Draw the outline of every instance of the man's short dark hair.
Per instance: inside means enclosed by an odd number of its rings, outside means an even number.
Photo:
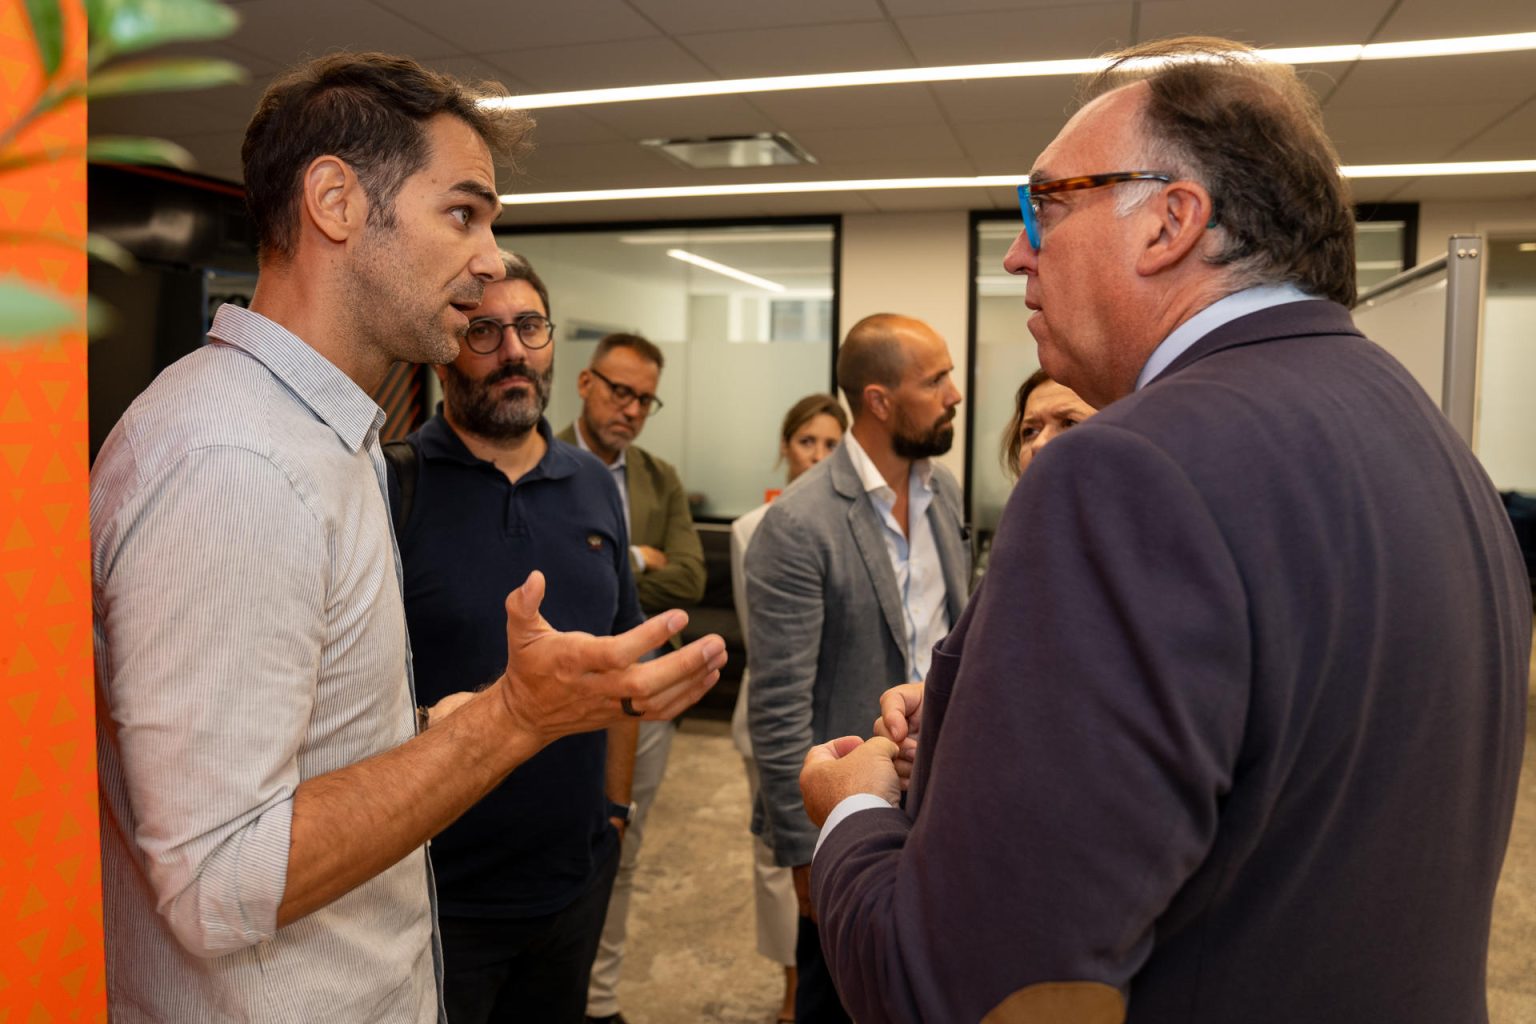
[[[604,356],[615,349],[626,348],[635,352],[644,359],[654,363],[659,371],[664,370],[664,356],[659,347],[639,334],[621,332],[608,334],[599,341],[594,351],[589,365],[595,366]]]
[[[854,417],[861,414],[864,389],[872,383],[894,389],[900,385],[908,364],[908,357],[895,333],[895,328],[908,319],[897,314],[881,313],[864,317],[850,329],[839,350],[836,366],[837,382]]]
[[[407,58],[377,53],[335,53],[296,67],[274,81],[263,96],[248,127],[242,148],[247,207],[256,227],[260,257],[289,260],[297,249],[301,182],[305,170],[318,156],[335,155],[353,168],[370,201],[369,223],[394,226],[394,199],[403,181],[428,163],[427,121],[442,113],[457,117],[477,132],[496,156],[511,162],[518,156],[534,123],[523,111],[489,111],[475,102],[501,90],[492,82],[473,90],[448,75],[428,69]]]
[[[1209,261],[1231,268],[1234,286],[1291,282],[1307,292],[1352,306],[1356,295],[1355,228],[1348,186],[1338,171],[1338,155],[1325,133],[1319,104],[1291,67],[1257,59],[1249,47],[1227,40],[1203,36],[1150,42],[1110,55],[1111,66],[1087,80],[1080,94],[1084,103],[1121,86],[1145,80],[1151,91],[1142,116],[1143,135],[1154,151],[1148,158],[1167,157],[1175,166],[1148,169],[1170,171],[1203,184],[1212,196],[1222,247]]]
[[[523,281],[529,284],[536,292],[544,308],[546,318],[553,316],[547,288],[526,258],[516,253],[506,250],[497,250],[505,271],[505,281]]]

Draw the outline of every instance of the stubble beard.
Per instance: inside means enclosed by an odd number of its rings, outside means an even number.
[[[541,374],[524,362],[502,364],[494,371],[478,381],[471,379],[451,363],[445,365],[444,388],[445,402],[456,425],[480,437],[492,440],[514,440],[527,435],[543,417],[551,392],[553,368]],[[499,396],[494,391],[496,385],[513,376],[521,376],[531,382],[533,394],[511,390]]]
[[[380,350],[392,360],[428,364],[450,364],[459,356],[463,330],[467,325],[449,326],[446,308],[426,309],[413,301],[421,290],[411,270],[396,255],[405,243],[394,226],[382,223],[370,225],[370,237],[354,262],[347,304],[363,335],[361,341]],[[478,305],[485,286],[473,277],[470,282],[457,286],[451,300]]]

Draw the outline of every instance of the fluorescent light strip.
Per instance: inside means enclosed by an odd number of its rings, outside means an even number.
[[[965,177],[878,179],[728,184],[515,194],[501,195],[501,202],[506,205],[595,201],[800,193],[937,188],[966,188],[990,186],[1013,187],[1026,179],[1021,176],[987,176],[983,177]]]
[[[786,286],[751,274],[733,267],[714,261],[684,250],[674,248],[667,250],[666,255],[673,258],[733,279],[776,293],[787,292]]]
[[[994,187],[1013,187],[1028,180],[1027,174],[1013,175],[749,183],[514,194],[501,195],[504,206],[579,202],[831,192]],[[1338,169],[1343,177],[1356,178],[1450,176],[1504,173],[1536,173],[1536,160],[1508,160],[1504,161],[1343,166]]]
[[[1536,160],[1506,160],[1500,161],[1361,165],[1339,168],[1344,177],[1360,178],[1446,176],[1511,173],[1536,173]]]
[[[1106,58],[1084,58],[732,79],[557,92],[485,99],[480,104],[493,108],[529,109],[840,87],[1049,76],[1074,76],[1097,71],[1107,66]],[[1312,64],[1481,54],[1536,50],[1536,32],[1449,38],[1398,42],[1267,49],[1254,51],[1256,58],[1282,63]]]

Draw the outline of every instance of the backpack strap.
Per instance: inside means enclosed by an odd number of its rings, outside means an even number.
[[[409,520],[419,477],[419,456],[413,445],[404,440],[386,442],[382,447],[387,469],[388,492],[397,544],[402,536],[405,526]]]

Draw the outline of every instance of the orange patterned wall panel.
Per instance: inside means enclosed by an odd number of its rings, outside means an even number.
[[[21,347],[0,340],[0,799],[0,1022],[105,1021],[103,977],[91,649],[85,336],[77,330]],[[0,176],[0,276],[18,275],[84,301],[87,263],[78,246],[19,239],[30,230],[81,241],[86,229],[84,162],[77,158]],[[0,0],[0,133],[34,102],[43,80],[21,0]],[[87,131],[83,102],[42,118],[23,133],[12,152],[46,148],[80,150]],[[68,57],[77,67],[83,62],[84,22],[78,3],[67,4]]]

